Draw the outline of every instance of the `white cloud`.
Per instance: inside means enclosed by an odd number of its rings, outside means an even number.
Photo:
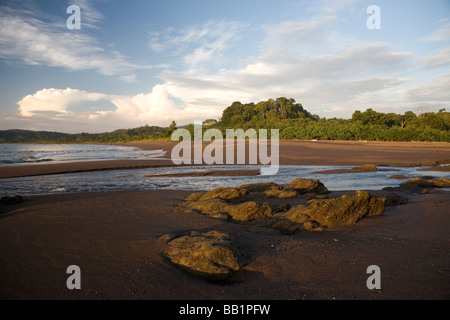
[[[116,51],[104,49],[96,39],[83,32],[70,32],[64,24],[50,23],[46,22],[39,17],[35,17],[32,11],[22,11],[4,7],[0,12],[0,57],[9,62],[18,64],[39,65],[64,68],[68,70],[93,70],[107,76],[117,76],[126,81],[134,81],[136,69],[150,68],[132,62],[128,58]],[[89,4],[89,2],[83,0],[78,2],[86,11],[82,16],[87,26],[92,26],[102,17]]]
[[[424,59],[424,63],[425,67],[430,68],[437,68],[450,65],[450,47],[448,47],[441,50],[437,54],[429,56]]]
[[[106,99],[108,99],[108,95],[97,93],[91,93],[81,90],[68,88],[66,89],[58,89],[50,88],[48,89],[42,89],[31,95],[27,95],[18,102],[20,115],[26,117],[32,117],[37,113],[48,112],[52,112],[56,114],[67,114],[71,104],[89,101],[94,102]]]
[[[246,23],[235,21],[221,20],[223,21],[210,21],[198,26],[191,26],[177,30],[173,28],[169,28],[162,32],[150,32],[150,38],[149,45],[151,49],[157,52],[167,51],[173,53],[183,56],[182,62],[189,67],[197,67],[201,62],[209,61],[218,54],[225,51],[231,43],[237,40],[240,32],[248,26]]]
[[[440,29],[435,30],[430,34],[426,36],[421,38],[420,40],[424,41],[435,42],[446,42],[450,41],[450,23],[446,23],[446,24],[439,28]]]

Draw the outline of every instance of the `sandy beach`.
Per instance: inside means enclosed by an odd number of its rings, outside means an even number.
[[[406,190],[397,191],[407,199],[407,204],[385,208],[382,215],[361,220],[357,225],[334,230],[298,232],[292,235],[274,234],[258,234],[251,231],[250,225],[211,218],[201,214],[185,214],[174,209],[192,192],[166,190],[82,193],[27,196],[22,203],[6,206],[0,204],[0,253],[0,299],[128,299],[161,300],[333,300],[397,299],[402,300],[450,300],[450,193],[428,187],[426,192]],[[448,143],[412,143],[304,141],[280,141],[280,165],[336,165],[357,166],[368,164],[397,166],[445,164],[450,162],[450,148]],[[248,257],[248,261],[226,285],[208,282],[188,274],[171,263],[164,254],[168,244],[159,236],[183,232],[217,230],[233,234]],[[0,168],[0,178],[82,171],[172,165],[169,152],[175,143],[157,142],[139,142],[123,144],[149,150],[162,149],[167,151],[169,156],[164,159],[53,164]],[[66,287],[67,269],[72,264],[81,268],[81,290],[70,290]],[[381,268],[381,289],[368,290],[366,268],[375,264]]]

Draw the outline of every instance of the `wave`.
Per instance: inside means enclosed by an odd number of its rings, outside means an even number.
[[[165,151],[161,150],[144,150],[134,147],[115,146],[103,145],[79,145],[73,144],[71,145],[0,145],[0,165],[28,164],[48,162],[69,162],[84,161],[107,160],[140,159],[148,159],[161,157],[165,155]]]

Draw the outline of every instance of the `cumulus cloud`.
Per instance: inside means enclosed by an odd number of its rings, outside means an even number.
[[[75,103],[86,102],[94,102],[110,98],[107,95],[98,93],[91,93],[81,90],[68,88],[62,89],[49,88],[40,90],[33,94],[25,96],[18,102],[20,115],[26,117],[30,117],[38,113],[47,112],[51,112],[56,115],[67,114],[70,106]]]

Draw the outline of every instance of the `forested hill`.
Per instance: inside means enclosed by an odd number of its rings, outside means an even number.
[[[300,103],[296,103],[295,100],[282,97],[256,103],[243,104],[239,102],[235,102],[225,109],[219,122],[212,126],[225,132],[225,128],[241,128],[245,130],[252,128],[279,129],[280,139],[307,139],[330,140],[365,140],[388,141],[443,141],[450,142],[450,113],[441,108],[438,113],[428,112],[416,112],[408,111],[403,114],[387,113],[382,113],[369,109],[362,112],[358,110],[353,113],[351,119],[331,119],[321,118],[306,111]]]
[[[248,103],[234,102],[224,110],[220,119],[208,119],[203,122],[203,130],[212,128],[219,129],[225,137],[226,129],[269,129],[278,129],[280,139],[355,140],[395,141],[441,141],[450,142],[450,113],[443,109],[438,112],[417,112],[408,111],[403,114],[389,113],[382,113],[369,109],[362,111],[356,110],[350,119],[326,119],[310,113],[299,103],[292,99],[282,97],[256,103]],[[124,129],[111,132],[92,134],[85,133],[75,134],[69,134],[53,132],[20,130],[8,130],[0,131],[0,143],[35,143],[39,142],[68,143],[78,143],[95,142],[100,143],[163,139],[170,139],[172,133],[177,127],[175,121],[167,128],[148,125],[132,129]],[[193,138],[193,125],[184,126],[191,132]]]
[[[89,133],[69,134],[63,133],[42,131],[16,130],[18,129],[0,131],[0,143],[80,143],[95,142],[99,143],[116,142],[132,141],[152,139],[163,139],[169,137],[174,128],[174,126],[167,128],[146,125],[142,127],[131,129],[125,129],[117,130],[112,132],[98,133],[93,134]]]

